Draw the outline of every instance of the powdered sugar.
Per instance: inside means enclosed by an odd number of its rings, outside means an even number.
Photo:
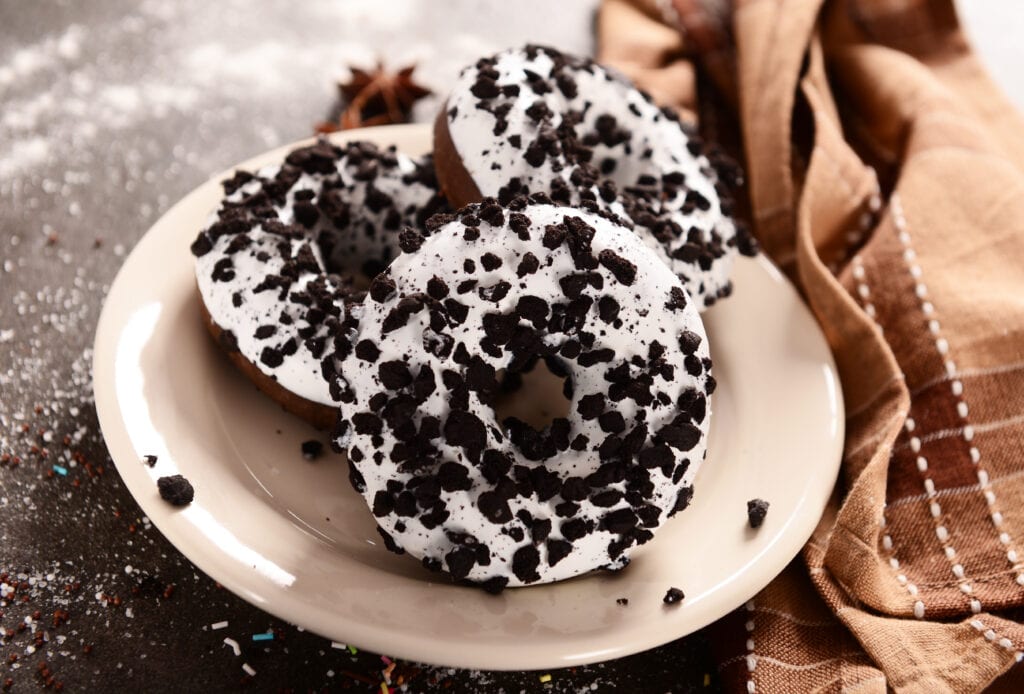
[[[85,34],[84,28],[79,25],[71,25],[60,35],[48,37],[36,44],[16,50],[0,69],[0,96],[11,85],[45,71],[51,71],[60,67],[63,63],[76,60],[80,57],[82,44]]]
[[[66,690],[238,688],[242,662],[251,663],[261,689],[375,686],[382,664],[377,655],[331,648],[331,643],[261,612],[220,588],[182,557],[143,516],[111,467],[92,406],[91,345],[104,294],[123,258],[157,216],[210,175],[271,146],[308,135],[335,98],[333,80],[350,59],[370,67],[379,53],[390,66],[422,57],[416,75],[440,93],[458,68],[478,56],[530,38],[589,53],[591,1],[499,5],[459,0],[438,11],[434,3],[391,0],[340,2],[269,3],[255,12],[250,2],[143,2],[122,16],[112,3],[13,3],[22,21],[0,27],[0,291],[0,454],[13,457],[0,465],[0,563],[4,624],[16,634],[0,636],[0,647],[14,691],[45,686],[41,663]],[[556,674],[545,688],[557,692],[631,685],[665,691],[696,667],[676,644],[648,659],[639,682],[600,664]],[[537,687],[537,673],[478,673],[400,663],[390,676],[399,691],[488,690],[522,691]],[[74,16],[76,24],[41,35],[25,29],[57,25],[54,16]],[[271,644],[252,644],[250,635],[272,629],[280,635]],[[226,636],[240,641],[241,661],[222,642]],[[203,630],[220,619],[230,623],[224,631]],[[532,30],[539,13],[550,20]],[[239,55],[248,63],[226,64]]]
[[[240,1],[205,3],[194,1],[177,3],[143,2],[137,13],[94,25],[76,24],[5,55],[0,52],[0,95],[5,103],[0,119],[0,141],[12,143],[0,155],[0,195],[12,189],[12,180],[50,167],[93,158],[80,151],[105,131],[143,125],[153,127],[174,114],[201,126],[237,121],[246,102],[277,103],[294,118],[288,133],[265,126],[270,112],[254,120],[255,137],[245,135],[250,152],[307,134],[318,113],[302,107],[313,95],[326,112],[333,97],[333,77],[345,77],[345,65],[371,67],[379,58],[390,67],[419,62],[417,77],[437,94],[416,106],[415,119],[429,120],[461,67],[478,56],[524,40],[556,42],[568,50],[590,52],[590,21],[579,21],[595,8],[595,0],[576,0],[555,5],[536,0],[518,4],[516,11],[465,0],[449,3],[441,13],[433,4],[399,0],[305,3],[302,9],[316,17],[315,30],[297,36],[286,7],[278,10],[280,22],[251,16],[248,5]],[[112,61],[104,47],[113,45],[133,51],[136,61]],[[212,171],[230,162],[218,159],[214,150],[200,164]],[[211,106],[228,95],[237,107]],[[542,9],[549,21],[536,23],[535,18]]]
[[[7,156],[0,160],[0,178],[9,177],[46,161],[50,150],[49,144],[46,139],[38,136],[32,136],[26,139],[14,142]]]

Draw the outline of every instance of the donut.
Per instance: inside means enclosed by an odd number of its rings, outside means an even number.
[[[708,396],[714,389],[707,341],[697,308],[678,279],[634,233],[608,216],[556,206],[536,196],[515,198],[505,208],[492,199],[431,220],[426,236],[407,230],[403,254],[372,281],[352,343],[337,366],[341,414],[333,443],[348,454],[352,482],[370,507],[389,550],[408,552],[428,567],[491,590],[561,580],[599,568],[622,569],[633,549],[651,539],[656,528],[690,502],[694,477],[704,457],[709,420]],[[499,423],[493,407],[502,374],[518,374],[540,358],[564,376],[569,412],[539,431],[515,418]]]
[[[717,148],[707,147],[691,128],[681,123],[673,110],[661,108],[628,81],[588,59],[566,55],[548,47],[528,46],[500,52],[463,70],[434,124],[434,142],[437,173],[443,189],[455,207],[489,196],[504,202],[516,194],[543,192],[558,204],[576,207],[588,201],[625,218],[681,279],[701,308],[731,293],[731,269],[737,253],[753,254],[756,250],[752,235],[731,217],[733,205],[728,186],[739,183],[739,171]]]
[[[290,152],[282,164],[266,167],[254,173],[239,171],[223,184],[226,195],[191,245],[203,317],[208,329],[237,366],[263,391],[291,412],[321,428],[330,428],[338,416],[321,363],[334,351],[335,336],[353,327],[363,292],[356,287],[361,279],[363,286],[400,252],[399,233],[405,226],[422,227],[426,218],[447,206],[439,195],[430,157],[414,160],[392,149],[380,149],[368,142],[353,142],[341,147],[324,140]]]

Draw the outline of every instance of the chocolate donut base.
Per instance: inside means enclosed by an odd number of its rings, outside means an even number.
[[[238,351],[230,351],[224,348],[222,338],[223,330],[212,318],[200,294],[199,301],[203,322],[219,348],[230,360],[259,390],[281,406],[285,410],[321,430],[330,430],[335,424],[337,417],[337,410],[333,407],[310,401],[287,390],[276,381],[268,376]]]
[[[443,193],[453,208],[458,209],[468,204],[482,201],[483,196],[464,164],[452,140],[448,127],[447,100],[435,118],[433,130],[434,164],[438,181]]]

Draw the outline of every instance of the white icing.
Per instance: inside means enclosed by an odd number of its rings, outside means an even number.
[[[405,363],[415,377],[423,367],[433,370],[437,389],[411,415],[418,426],[428,414],[440,418],[443,427],[449,415],[451,395],[441,379],[446,368],[465,374],[465,368],[428,350],[424,339],[435,337],[427,308],[412,315],[404,327],[384,333],[384,322],[401,297],[427,291],[427,281],[436,276],[449,285],[449,296],[470,307],[465,323],[448,327],[446,333],[497,370],[505,368],[511,356],[507,351],[498,359],[481,350],[483,315],[488,312],[511,313],[522,295],[539,296],[551,304],[568,302],[558,279],[577,272],[566,243],[551,251],[542,244],[545,227],[574,215],[596,229],[591,248],[595,257],[608,248],[637,265],[636,280],[629,286],[620,283],[606,267],[597,267],[604,281],[601,291],[589,286],[582,293],[595,300],[581,328],[596,335],[592,349],[612,348],[614,360],[585,367],[568,358],[561,360],[570,371],[574,390],[570,409],[571,439],[583,433],[590,441],[584,451],[567,450],[539,463],[526,460],[500,430],[492,407],[470,392],[468,409],[487,424],[487,447],[512,454],[517,465],[548,468],[563,477],[589,475],[602,465],[595,448],[606,438],[597,419],[583,420],[576,408],[584,396],[608,392],[607,370],[636,356],[647,361],[652,340],[664,345],[664,361],[674,369],[673,381],[656,374],[653,389],[668,399],[643,408],[629,398],[607,405],[626,417],[625,435],[635,426],[637,414],[644,409],[650,435],[643,447],[651,447],[653,435],[680,413],[675,404],[681,392],[693,388],[703,395],[707,390],[707,373],[688,375],[678,335],[689,330],[702,338],[695,356],[706,359],[709,353],[703,326],[693,300],[682,311],[665,308],[672,288],[682,289],[678,279],[629,229],[592,214],[548,205],[531,205],[523,211],[531,220],[529,241],[522,241],[507,225],[498,228],[482,222],[480,240],[466,241],[462,221],[454,221],[432,234],[417,252],[399,257],[385,274],[395,281],[397,289],[384,303],[366,298],[358,339],[371,341],[381,352],[373,364],[351,352],[342,366],[352,400],[341,404],[342,419],[352,422],[355,415],[369,411],[368,401],[379,392],[395,395],[381,384],[380,365],[393,359]],[[424,472],[408,473],[390,458],[395,441],[385,421],[382,438],[351,430],[339,443],[348,446],[349,457],[365,481],[364,497],[372,509],[376,495],[393,479],[405,483],[417,475],[434,473],[444,461],[456,461],[467,466],[472,484],[468,491],[443,491],[440,495],[451,515],[444,524],[429,530],[417,519],[390,513],[376,520],[400,547],[415,557],[441,560],[456,547],[446,532],[468,533],[490,548],[490,565],[474,565],[467,578],[480,583],[499,575],[509,578],[509,586],[523,585],[510,568],[514,551],[530,542],[529,527],[522,542],[502,533],[502,528],[524,527],[514,516],[521,510],[554,523],[550,538],[562,538],[554,506],[563,500],[559,494],[547,501],[516,496],[509,502],[514,520],[501,526],[487,519],[476,506],[481,494],[492,488],[462,447],[449,445],[444,434],[433,442],[439,453]],[[604,566],[623,566],[626,557],[609,558],[608,544],[619,535],[598,529],[575,542],[571,553],[553,566],[547,566],[545,543],[540,543],[539,583],[561,580]],[[658,469],[650,471],[655,490],[646,501],[659,508],[659,525],[673,507],[681,488],[690,486],[704,457],[710,412],[699,422],[700,440],[686,453],[672,448],[674,464],[686,458],[690,465],[675,484]],[[608,324],[598,317],[597,300],[611,295],[619,303],[621,325]],[[601,509],[584,499],[575,517],[594,519],[629,505],[622,499],[614,506]],[[478,290],[501,281],[509,282],[513,289],[497,303],[481,298]],[[516,271],[525,252],[532,252],[540,261],[540,271],[519,279]],[[502,259],[501,267],[487,272],[479,258],[489,252]],[[546,345],[562,345],[570,336],[542,331]],[[457,284],[472,277],[480,283],[472,292],[456,294]],[[466,274],[463,260],[474,260],[475,272]],[[615,483],[609,489],[625,490],[625,483]],[[644,371],[633,367],[630,378]],[[380,451],[380,463],[374,461],[374,451]]]
[[[247,232],[252,241],[246,249],[229,255],[227,250],[234,236],[226,235],[215,240],[211,251],[196,259],[196,276],[202,299],[212,319],[221,329],[230,331],[236,338],[240,354],[288,391],[309,401],[334,406],[321,367],[322,357],[331,352],[331,336],[326,326],[319,325],[313,337],[326,339],[327,347],[321,355],[314,355],[296,332],[309,324],[303,319],[305,307],[281,297],[279,290],[253,291],[267,275],[279,274],[286,261],[277,250],[283,238],[257,225]],[[341,181],[344,198],[351,206],[351,223],[348,228],[339,230],[322,214],[304,238],[288,241],[293,256],[307,242],[321,268],[319,273],[303,272],[288,291],[289,296],[306,288],[311,281],[326,274],[321,249],[315,241],[322,234],[332,235],[336,243],[331,261],[334,268],[347,273],[357,273],[366,259],[378,259],[383,265],[399,253],[397,229],[384,230],[385,209],[375,213],[366,206],[367,183],[354,178],[355,168],[344,155],[336,160],[336,172],[331,174],[303,173],[287,192],[285,204],[275,206],[277,221],[291,225],[295,220],[295,193],[309,189],[318,198],[326,180]],[[402,153],[393,153],[398,163],[395,168],[381,168],[373,183],[376,189],[390,196],[402,214],[401,224],[415,224],[417,213],[436,195],[436,190],[419,182],[407,182],[402,179],[416,170],[417,163]],[[253,179],[225,198],[226,202],[237,203],[259,192],[265,181],[272,181],[282,167],[275,165],[262,168]],[[270,367],[260,359],[265,347],[278,347],[294,338],[299,348],[278,366]],[[235,275],[230,281],[214,281],[213,268],[223,258],[231,258]],[[267,340],[255,337],[257,327],[275,324],[277,332]],[[329,289],[339,288],[338,277],[327,277]],[[295,321],[286,326],[279,319],[283,311]],[[204,232],[219,219],[216,210],[209,218]],[[240,306],[234,306],[233,297],[236,293],[243,300]],[[261,250],[270,257],[262,261],[256,257]],[[344,317],[345,306],[339,301],[338,308]]]
[[[542,99],[553,113],[551,127],[557,127],[566,113],[576,111],[583,113],[583,121],[574,128],[579,136],[594,132],[598,117],[608,115],[631,133],[626,143],[612,147],[596,143],[592,163],[598,167],[608,157],[617,163],[608,177],[621,189],[636,185],[640,176],[649,175],[660,181],[663,174],[680,171],[685,177],[685,187],[697,191],[711,203],[707,211],[682,212],[686,191],[663,202],[660,209],[682,228],[683,237],[664,246],[647,228],[638,225],[635,231],[681,279],[702,306],[712,303],[728,286],[736,250],[733,246],[706,271],[694,263],[672,258],[669,253],[685,243],[687,230],[698,228],[705,242],[714,230],[726,241],[736,237],[736,226],[729,216],[722,212],[720,198],[715,189],[716,173],[705,155],[693,156],[687,148],[690,139],[677,122],[671,119],[627,81],[595,64],[570,70],[579,92],[575,98],[567,98],[555,85],[551,92],[539,96],[528,86],[527,69],[547,79],[552,73],[553,59],[542,50],[532,60],[524,49],[511,49],[494,56],[498,86],[517,85],[521,88],[517,98],[493,98],[492,104],[510,104],[507,130],[497,137],[494,133],[496,117],[476,106],[481,101],[470,91],[478,79],[479,69],[472,65],[463,71],[448,99],[450,137],[465,167],[483,196],[495,196],[512,177],[519,177],[531,191],[549,192],[551,179],[561,178],[568,182],[571,167],[554,170],[565,163],[565,158],[548,156],[538,168],[525,161],[523,153],[539,132],[539,125],[527,115],[527,108]],[[520,149],[512,146],[507,137],[519,133],[523,139]],[[603,206],[620,216],[624,215],[621,204],[614,202]],[[650,150],[649,159],[640,156]]]
[[[218,240],[213,251],[196,260],[198,286],[212,319],[221,329],[231,330],[237,340],[239,352],[288,391],[313,402],[329,405],[333,404],[328,391],[328,384],[322,375],[321,360],[303,347],[286,357],[280,366],[272,368],[261,362],[260,355],[265,346],[277,347],[293,337],[301,343],[294,330],[307,324],[300,319],[303,307],[281,301],[277,290],[253,292],[253,288],[268,274],[278,274],[285,262],[276,251],[282,237],[265,232],[260,226],[247,233],[254,241],[247,249],[232,255],[236,272],[235,279],[228,282],[215,282],[211,277],[213,266],[222,255],[216,251],[230,242],[230,236]],[[269,339],[260,340],[255,337],[256,328],[262,325],[277,325],[277,333]],[[319,274],[303,273],[293,286],[293,290],[302,290]],[[284,325],[279,320],[282,310],[290,314],[295,322],[291,327]],[[244,302],[239,308],[232,305],[232,295],[237,292],[242,296]],[[268,252],[271,256],[266,262],[255,258],[260,249]],[[294,254],[305,242],[289,241]],[[318,260],[322,262],[317,246],[311,245]],[[326,336],[326,330],[320,329],[316,336]]]

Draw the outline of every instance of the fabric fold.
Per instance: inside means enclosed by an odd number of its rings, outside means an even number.
[[[659,99],[743,147],[751,222],[766,252],[797,284],[829,340],[843,382],[848,434],[838,491],[800,558],[748,604],[711,627],[724,682],[743,691],[977,691],[991,684],[1011,690],[1020,683],[1024,628],[1024,244],[1024,121],[988,79],[958,27],[955,9],[948,0],[702,0],[649,3],[606,0],[599,19],[600,59],[620,67]]]

